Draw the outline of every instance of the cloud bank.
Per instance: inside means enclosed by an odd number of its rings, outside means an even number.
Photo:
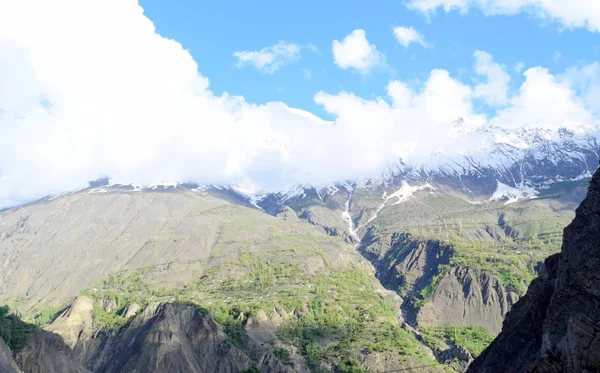
[[[489,123],[507,128],[530,125],[556,127],[568,122],[597,123],[600,68],[595,64],[574,68],[557,77],[539,66],[524,71],[525,81],[514,96],[507,94],[505,68],[484,52],[475,53],[475,71],[482,79],[472,84],[461,82],[444,70],[434,70],[420,87],[393,80],[387,87],[387,97],[365,99],[348,92],[318,92],[313,99],[337,119],[332,123],[277,101],[257,106],[238,96],[212,94],[208,79],[200,74],[192,56],[177,42],[160,36],[135,0],[110,0],[96,1],[66,0],[46,1],[24,0],[0,3],[0,208],[82,186],[86,181],[109,175],[115,182],[145,184],[174,180],[206,183],[251,185],[271,191],[300,183],[318,184],[373,175],[400,158],[421,162],[433,151],[460,152],[487,144],[464,143],[456,134],[456,120],[462,117],[461,126],[473,128]],[[359,29],[338,43],[339,64],[362,71],[383,58]],[[475,109],[474,102],[483,98],[491,104],[503,104],[491,118]]]
[[[447,12],[456,11],[466,13],[472,8],[480,9],[485,15],[513,15],[524,12],[541,19],[551,19],[569,28],[585,28],[591,31],[600,32],[600,2],[593,0],[408,0],[407,5],[429,16],[441,9]]]

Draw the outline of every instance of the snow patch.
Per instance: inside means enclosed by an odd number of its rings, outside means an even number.
[[[534,189],[521,183],[514,187],[504,184],[497,180],[497,189],[490,198],[489,201],[499,201],[506,200],[505,205],[507,205],[516,202],[521,199],[532,199],[537,198],[538,192]]]
[[[386,197],[386,202],[391,199],[396,197],[399,199],[392,205],[397,205],[407,200],[412,197],[414,193],[418,191],[427,190],[433,191],[436,189],[428,183],[423,185],[414,187],[409,185],[407,182],[403,181],[400,189]]]
[[[297,197],[302,198],[306,198],[305,187],[304,185],[297,185],[297,186],[291,189],[286,192],[280,197],[279,202],[281,204],[283,204],[289,200]]]
[[[345,204],[345,211],[341,214],[342,219],[348,223],[348,228],[349,234],[359,242],[360,242],[360,237],[359,239],[358,233],[355,227],[354,223],[350,214],[350,202],[352,197],[352,193],[350,193],[348,198]]]
[[[414,187],[409,185],[407,182],[403,181],[400,189],[390,195],[387,195],[387,191],[383,193],[382,198],[383,202],[379,205],[372,217],[363,225],[363,227],[367,225],[371,222],[378,217],[378,215],[381,211],[386,205],[389,200],[396,197],[399,199],[392,206],[399,204],[403,202],[412,197],[415,192],[430,189],[428,190],[433,191],[436,189],[428,183],[423,185]]]
[[[246,198],[249,203],[258,209],[264,211],[263,208],[258,205],[258,203],[265,199],[267,195],[266,194],[262,194],[255,190],[251,188],[239,186],[232,186],[231,189],[238,194]]]

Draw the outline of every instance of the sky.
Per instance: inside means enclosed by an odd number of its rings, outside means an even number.
[[[479,146],[484,152],[491,144],[474,144],[456,134],[489,125],[511,131],[538,126],[554,131],[564,126],[576,126],[597,131],[600,111],[600,2],[585,0],[450,0],[314,1],[292,2],[258,1],[74,0],[0,0],[0,208],[76,188],[105,175],[120,183],[152,184],[169,181],[233,184],[256,190],[279,190],[300,183],[322,184],[337,180],[370,176],[401,159],[424,163],[432,152],[460,153]]]

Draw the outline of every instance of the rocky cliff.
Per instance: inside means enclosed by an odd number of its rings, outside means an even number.
[[[576,218],[564,231],[563,245],[560,253],[550,257],[546,260],[540,276],[531,283],[526,295],[517,302],[505,319],[502,331],[496,339],[470,366],[469,372],[596,372],[600,370],[600,170],[592,178],[587,197],[576,211]]]
[[[376,275],[387,288],[398,292],[405,299],[403,310],[407,321],[420,327],[428,327],[449,325],[462,326],[482,326],[495,334],[500,332],[504,316],[519,296],[513,291],[509,291],[496,276],[471,267],[449,265],[454,251],[452,247],[439,241],[428,240],[424,241],[416,240],[408,234],[393,233],[388,242],[374,233],[375,229],[370,229],[364,237],[360,250],[377,268]]]
[[[18,373],[21,371],[13,358],[10,350],[1,337],[0,340],[0,373]]]
[[[420,308],[417,315],[417,324],[422,327],[444,325],[473,326],[483,326],[493,333],[500,332],[504,316],[518,297],[516,293],[507,291],[496,276],[487,274],[479,270],[467,267],[457,266],[442,276],[432,293],[429,301]]]
[[[225,373],[240,372],[255,366],[265,373],[292,373],[300,370],[293,369],[291,363],[285,364],[265,348],[252,345],[249,338],[243,349],[233,345],[219,325],[205,312],[193,306],[178,304],[151,304],[118,332],[100,331],[92,335],[86,333],[91,327],[91,299],[82,296],[50,325],[51,332],[38,328],[31,328],[25,346],[11,351],[0,338],[0,373],[60,373],[161,372],[202,373],[206,372]]]

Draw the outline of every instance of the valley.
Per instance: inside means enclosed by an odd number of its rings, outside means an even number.
[[[16,344],[6,338],[17,366],[57,365],[59,370],[103,372],[138,371],[191,371],[237,372],[256,368],[263,372],[377,372],[418,367],[423,371],[463,372],[501,330],[505,315],[526,292],[531,281],[538,276],[545,258],[560,251],[563,228],[570,223],[587,190],[592,159],[597,156],[595,144],[570,153],[556,152],[556,145],[576,135],[562,133],[558,140],[538,139],[510,166],[454,162],[455,168],[448,168],[449,158],[435,171],[401,165],[378,177],[323,186],[299,185],[285,192],[259,194],[237,187],[176,183],[148,186],[111,184],[109,179],[97,180],[84,188],[0,212],[0,301],[14,311],[12,318],[26,321],[18,333],[30,336]],[[40,355],[39,346],[53,340],[53,353]],[[516,155],[501,143],[495,154]],[[121,358],[109,359],[125,346],[130,349]],[[212,358],[198,361],[198,350]],[[39,362],[52,354],[53,362]]]

